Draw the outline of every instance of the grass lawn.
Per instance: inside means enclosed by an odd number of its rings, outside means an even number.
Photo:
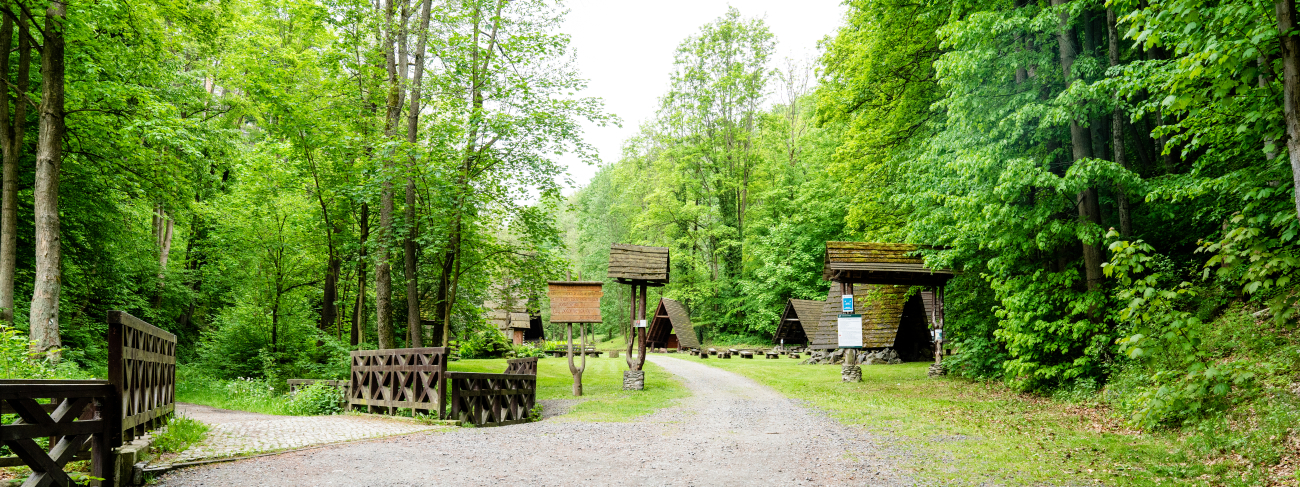
[[[669,373],[649,362],[644,365],[647,373],[645,391],[622,391],[622,372],[627,369],[625,359],[621,357],[616,359],[588,357],[586,370],[583,374],[583,397],[575,398],[572,394],[572,376],[568,368],[567,358],[544,358],[539,360],[537,400],[560,399],[580,399],[582,403],[574,405],[566,414],[552,419],[578,421],[604,421],[617,422],[628,421],[670,405],[673,401],[691,395],[684,385]],[[506,359],[465,359],[449,363],[449,370],[454,371],[500,373],[506,369]],[[575,358],[575,365],[580,365],[580,361]]]
[[[863,366],[863,382],[856,384],[841,383],[839,366],[801,365],[794,359],[700,359],[684,355],[676,355],[748,376],[792,398],[801,399],[826,411],[845,424],[861,426],[874,433],[894,437],[917,454],[910,466],[919,480],[932,480],[944,485],[976,485],[988,483],[1019,485],[1096,485],[1221,485],[1233,483],[1234,474],[1222,466],[1206,465],[1203,459],[1188,458],[1175,436],[1130,432],[1104,410],[1011,392],[999,384],[984,384],[955,379],[927,379],[928,362],[886,366]]]

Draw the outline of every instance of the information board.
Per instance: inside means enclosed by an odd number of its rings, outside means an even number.
[[[600,300],[603,295],[602,282],[594,281],[553,281],[548,283],[548,295],[550,299],[550,322],[555,323],[601,323]]]
[[[863,346],[862,323],[862,316],[859,314],[840,314],[838,318],[838,346],[841,348],[860,348]]]
[[[842,295],[842,313],[847,314],[851,314],[855,312],[854,305],[854,296],[850,294],[848,295]]]

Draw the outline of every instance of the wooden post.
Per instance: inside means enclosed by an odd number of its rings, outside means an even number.
[[[934,305],[936,337],[935,344],[935,360],[936,364],[941,363],[943,352],[943,332],[944,310],[944,285],[938,285],[935,290],[935,303]]]
[[[637,285],[631,285],[631,292],[630,318],[628,332],[625,337],[627,342],[626,347],[626,355],[625,360],[630,370],[637,370],[632,357],[633,353],[636,333],[637,307]]]
[[[586,366],[585,335],[585,324],[579,322],[581,338],[580,350],[581,360],[581,367],[575,367],[574,363],[572,345],[572,323],[567,323],[566,329],[568,348],[568,365],[574,380],[573,387],[573,392],[574,396],[583,396],[581,379]]]
[[[638,330],[639,352],[638,355],[636,370],[642,370],[646,359],[646,333],[647,329],[641,326]],[[646,321],[646,311],[648,288],[646,285],[641,285],[640,298],[638,312],[639,320]]]

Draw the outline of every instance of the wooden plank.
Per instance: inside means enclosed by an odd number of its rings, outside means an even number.
[[[28,386],[12,385],[8,384],[0,385],[0,398],[5,400],[12,399],[62,397],[95,397],[100,398],[111,397],[114,392],[112,385],[108,384],[78,383],[74,384],[36,384]]]
[[[102,420],[92,420],[67,423],[33,424],[12,424],[0,426],[0,441],[9,442],[23,439],[40,438],[55,436],[70,436],[99,433],[103,431],[105,424]]]
[[[107,318],[108,324],[125,326],[146,332],[148,334],[163,338],[173,343],[177,340],[175,335],[162,329],[150,324],[123,311],[113,310],[108,312]]]

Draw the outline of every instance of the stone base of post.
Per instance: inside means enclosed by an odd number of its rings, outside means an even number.
[[[624,372],[623,390],[643,390],[644,388],[645,371],[634,371],[630,370]]]
[[[947,374],[943,367],[941,363],[935,363],[930,366],[926,375],[930,378],[942,377]]]
[[[842,382],[861,382],[861,367],[857,365],[846,365],[848,364],[842,366]]]

